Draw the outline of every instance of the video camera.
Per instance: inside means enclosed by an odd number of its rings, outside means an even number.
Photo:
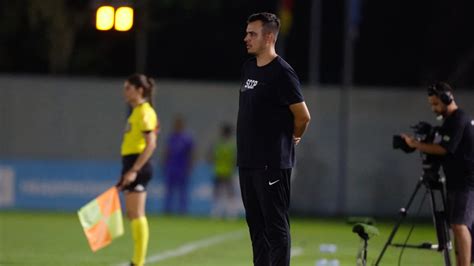
[[[424,121],[420,121],[415,125],[411,126],[414,132],[416,139],[421,142],[426,143],[433,143],[438,133],[440,127],[432,125]],[[441,163],[441,157],[436,155],[432,155],[424,153],[421,153],[422,158],[423,162],[423,170],[425,171],[425,175],[427,174],[430,176],[437,176]],[[393,135],[393,149],[400,149],[407,153],[411,153],[415,151],[415,149],[408,146],[405,140],[399,135]]]

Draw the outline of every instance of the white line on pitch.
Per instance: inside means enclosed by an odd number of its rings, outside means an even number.
[[[185,255],[199,249],[214,245],[223,242],[230,240],[242,238],[244,235],[244,230],[240,230],[234,232],[218,235],[208,238],[200,240],[194,242],[190,242],[172,250],[167,250],[147,257],[146,262],[151,263],[161,261],[168,259]],[[131,262],[121,262],[123,263],[116,264],[116,266],[127,266]]]

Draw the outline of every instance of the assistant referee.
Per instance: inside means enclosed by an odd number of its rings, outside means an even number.
[[[150,159],[156,146],[157,133],[159,126],[157,115],[151,104],[152,95],[154,87],[154,80],[142,74],[134,74],[127,79],[124,84],[124,96],[126,101],[133,109],[128,119],[121,148],[122,162],[123,165],[121,178],[117,186],[125,192],[125,200],[127,216],[130,220],[132,235],[134,243],[134,250],[131,265],[140,266],[144,265],[147,250],[149,235],[149,231],[147,219],[145,215],[146,193],[146,187],[153,175],[152,167],[149,162]]]
[[[298,144],[310,121],[310,115],[303,98],[298,77],[290,65],[276,54],[275,46],[280,26],[280,21],[273,13],[257,13],[248,17],[245,40],[248,53],[254,56],[244,63],[242,70],[237,127],[237,160],[242,198],[246,213],[246,218],[252,243],[254,265],[274,266],[279,265],[290,265],[290,249],[291,243],[289,218],[290,190],[290,181],[291,171],[295,161],[295,145]]]

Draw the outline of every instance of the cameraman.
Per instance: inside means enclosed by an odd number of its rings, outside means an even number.
[[[443,123],[439,131],[440,141],[436,143],[423,143],[408,135],[401,134],[408,146],[419,150],[424,153],[443,156],[442,166],[446,176],[448,221],[454,233],[457,265],[462,266],[470,265],[471,261],[474,257],[472,254],[474,250],[472,237],[474,221],[474,120],[467,114],[462,109],[458,108],[453,96],[452,89],[449,84],[442,82],[438,82],[428,88],[428,100],[431,106],[432,111],[443,118]]]

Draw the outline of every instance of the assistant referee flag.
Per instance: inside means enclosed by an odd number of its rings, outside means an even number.
[[[96,251],[110,244],[112,240],[122,235],[124,231],[123,226],[123,221],[119,197],[117,188],[114,186],[109,189],[90,202],[83,206],[78,212],[79,219],[92,251]]]

